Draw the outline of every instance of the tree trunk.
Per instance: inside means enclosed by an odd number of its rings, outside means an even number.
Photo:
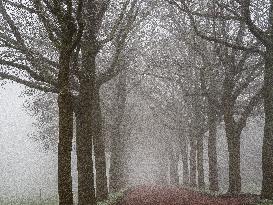
[[[178,170],[179,154],[178,156],[172,148],[171,149],[169,154],[170,170],[170,184],[176,186],[180,185],[179,184],[179,177]]]
[[[92,83],[88,82],[90,80],[84,79],[88,81],[86,82],[81,81],[80,86],[79,104],[80,104],[79,110],[77,116],[77,130],[78,128],[77,137],[77,149],[78,171],[78,180],[79,200],[79,204],[85,205],[86,204],[96,204],[96,201],[100,201],[107,198],[108,191],[107,186],[106,165],[105,146],[102,134],[102,119],[99,101],[99,90],[94,86],[92,90]],[[94,174],[92,156],[92,145],[94,145],[95,162],[96,174],[96,196],[95,198],[94,179]]]
[[[241,184],[240,165],[240,134],[236,133],[235,130],[236,129],[234,126],[226,125],[226,133],[228,146],[229,158],[229,187],[228,192],[232,194],[239,194],[241,191]]]
[[[191,137],[190,142],[190,186],[192,187],[196,187],[197,185],[197,179],[196,181],[197,173],[196,159],[197,155],[197,147],[196,140],[195,136],[189,136]]]
[[[198,187],[201,191],[202,190],[205,188],[204,175],[204,169],[203,164],[204,166],[203,151],[203,135],[200,135],[198,139],[197,140],[197,161],[198,177]]]
[[[186,138],[186,137],[180,140],[181,154],[183,169],[183,185],[188,186],[189,184],[189,174],[188,157],[188,144]]]
[[[264,84],[264,105],[265,119],[264,134],[262,152],[262,169],[263,175],[262,186],[261,197],[264,199],[269,199],[273,200],[273,144],[273,91],[272,87],[273,83],[273,48],[267,48],[267,52],[265,57],[265,61]]]
[[[203,147],[203,141],[200,141],[200,134],[202,130],[204,120],[202,106],[202,98],[198,97],[193,97],[192,100],[192,118],[190,134],[190,149],[191,147],[190,154],[190,186],[195,187],[197,186],[197,177],[198,175],[198,186],[199,184],[199,179],[201,184],[202,179],[203,181],[204,176],[203,169],[202,171],[203,167],[201,160],[203,161],[199,155],[200,153],[200,156],[203,155],[203,151],[197,149],[202,147]],[[196,92],[200,93],[199,85],[196,84]],[[200,171],[200,176],[199,173],[197,174],[197,167],[199,172]]]
[[[78,204],[81,205],[89,204],[90,205],[95,205],[96,203],[94,184],[94,180],[92,152],[92,145],[93,145],[91,132],[89,127],[92,122],[88,118],[86,119],[89,111],[83,109],[84,107],[82,107],[81,111],[76,111],[76,138],[77,158],[78,180]],[[81,101],[81,105],[82,105],[88,102]],[[89,107],[85,107],[87,109]]]
[[[108,194],[107,179],[106,159],[105,148],[105,143],[104,138],[102,134],[102,115],[100,105],[99,87],[94,90],[93,97],[93,108],[92,112],[93,120],[93,128],[92,126],[93,131],[94,151],[95,157],[96,179],[96,196],[98,201],[101,201],[107,198]]]
[[[79,79],[80,83],[79,96],[78,104],[80,104],[76,113],[77,121],[77,136],[76,143],[77,149],[78,181],[79,205],[84,205],[86,204],[95,205],[96,201],[94,185],[94,175],[92,155],[93,140],[94,136],[93,135],[94,117],[92,112],[93,102],[93,93],[95,89],[95,67],[94,69],[95,58],[91,58],[92,53],[87,53],[84,46],[82,50],[83,54],[83,67]]]
[[[214,106],[212,106],[213,104],[214,103],[209,100],[208,101],[208,107],[209,105],[208,114],[208,125],[209,129],[208,146],[208,151],[209,171],[209,190],[213,192],[215,192],[219,191],[218,172],[217,153],[217,127],[216,120],[217,122],[216,116],[217,118]]]
[[[106,162],[104,146],[104,142],[102,136],[102,121],[99,98],[99,88],[96,84],[96,66],[95,61],[98,50],[96,44],[96,38],[91,36],[87,32],[84,37],[82,45],[82,69],[79,75],[80,86],[79,93],[79,106],[78,113],[79,121],[78,130],[79,128],[77,143],[78,166],[79,194],[79,204],[85,205],[94,204],[98,201],[106,198],[108,193],[107,188],[106,166]],[[96,198],[94,195],[94,177],[92,157],[92,144],[94,147],[96,175]]]
[[[126,89],[126,75],[125,71],[121,73],[120,73],[118,81],[116,87],[116,100],[115,104],[113,108],[114,109],[116,110],[115,115],[115,119],[113,127],[113,133],[111,143],[111,152],[110,175],[110,188],[111,192],[116,192],[124,188],[125,188],[126,183],[125,158],[125,146],[124,137],[122,133],[121,132],[121,127],[123,120],[124,112],[125,112],[127,92]]]
[[[241,129],[239,132],[237,129],[237,125],[234,118],[234,110],[235,100],[237,99],[234,99],[233,92],[235,85],[233,68],[232,67],[228,69],[225,75],[225,79],[223,85],[224,92],[223,97],[224,120],[225,124],[225,129],[228,147],[229,161],[229,187],[228,192],[232,194],[239,194],[241,191],[241,186],[240,163],[240,139]]]
[[[59,63],[59,74],[58,78],[60,91],[58,97],[59,119],[59,132],[58,155],[58,183],[59,205],[73,205],[72,179],[71,172],[71,153],[72,149],[73,127],[73,114],[72,97],[69,88],[69,69],[70,63],[71,51],[65,49],[60,52]]]
[[[124,159],[124,150],[125,144],[119,131],[121,131],[116,127],[112,136],[111,148],[111,152],[110,177],[110,191],[112,192],[116,192],[124,188],[125,188],[125,163],[123,157]]]
[[[83,18],[86,24],[81,45],[82,61],[82,68],[79,72],[80,80],[80,84],[82,95],[82,99],[80,99],[80,103],[82,103],[81,109],[83,110],[82,114],[84,117],[86,123],[86,127],[85,133],[88,137],[89,142],[82,145],[87,147],[82,149],[86,150],[87,149],[92,149],[91,145],[93,140],[94,152],[95,158],[96,180],[96,201],[100,201],[106,198],[108,193],[107,183],[106,168],[106,164],[105,147],[104,140],[102,134],[102,119],[100,105],[100,99],[99,92],[100,86],[97,82],[96,69],[96,57],[101,48],[97,39],[104,14],[107,9],[102,8],[106,2],[92,1],[86,1],[84,5],[83,12]],[[91,194],[91,188],[86,194]],[[92,196],[89,197],[90,201],[93,197],[93,193],[92,192]],[[92,201],[91,203],[96,203]],[[88,173],[90,175],[92,174]]]
[[[160,155],[159,166],[159,170],[157,176],[157,180],[156,182],[157,184],[165,186],[168,185],[168,158],[163,154],[167,153],[167,149],[165,149],[165,152],[160,153],[161,157]]]

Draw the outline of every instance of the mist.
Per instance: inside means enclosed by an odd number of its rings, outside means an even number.
[[[1,171],[0,182],[1,186],[0,193],[1,197],[6,198],[26,198],[39,197],[41,190],[44,197],[51,197],[56,195],[57,189],[57,159],[56,154],[48,153],[44,151],[40,143],[31,139],[31,133],[35,131],[35,127],[32,126],[33,121],[32,117],[28,115],[23,105],[27,99],[21,95],[25,88],[15,83],[8,83],[0,88],[0,108],[1,112],[0,119],[0,134],[1,158],[0,163]]]
[[[65,205],[142,205],[148,204],[177,205],[194,204],[215,205],[243,205],[273,203],[273,39],[273,2],[268,0],[218,0],[199,1],[185,0],[110,0],[92,1],[74,0],[58,1],[50,0],[20,1],[0,0],[0,186],[0,204]]]

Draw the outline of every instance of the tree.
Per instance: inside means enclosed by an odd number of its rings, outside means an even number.
[[[41,142],[45,151],[51,151],[57,154],[58,134],[58,112],[57,99],[57,95],[53,93],[46,93],[42,92],[32,89],[28,89],[22,94],[29,96],[32,100],[27,99],[24,104],[24,106],[29,115],[35,119],[35,122],[32,124],[37,128],[30,136],[36,141]]]
[[[196,160],[197,149],[196,144],[198,140],[201,145],[203,144],[199,135],[203,126],[193,120],[199,118],[193,116],[201,114],[197,112],[194,112],[191,103],[195,104],[193,100],[186,95],[196,87],[195,83],[199,75],[191,75],[191,70],[194,66],[183,61],[183,67],[176,58],[181,58],[180,53],[184,58],[188,53],[185,54],[184,49],[177,46],[177,42],[170,42],[167,40],[170,36],[165,39],[160,35],[160,44],[158,41],[155,47],[153,47],[154,53],[149,53],[146,63],[149,69],[143,73],[151,78],[145,90],[149,89],[151,91],[144,91],[144,96],[153,102],[154,106],[150,107],[154,112],[156,117],[161,119],[161,123],[165,126],[166,129],[170,129],[176,132],[176,135],[181,135],[181,137],[175,136],[171,139],[166,140],[167,149],[166,154],[169,154],[171,180],[174,184],[178,184],[177,179],[178,154],[177,149],[173,149],[173,145],[169,145],[172,141],[176,141],[181,144],[180,148],[182,152],[184,183],[188,185],[188,140],[191,141],[192,148],[191,163],[192,184],[195,186],[197,173]],[[201,156],[199,159],[199,177],[200,186],[202,186],[202,171],[203,165]],[[170,46],[171,50],[160,50],[160,47],[165,47],[166,45]],[[200,149],[199,153],[202,157],[203,150]],[[195,62],[192,57],[188,62]],[[196,124],[196,126],[189,128],[191,124]],[[200,99],[195,100],[196,104]],[[178,49],[181,53],[177,51]]]
[[[85,138],[90,142],[90,137],[94,136],[95,148],[95,154],[97,157],[97,194],[98,198],[105,198],[107,194],[106,173],[105,163],[104,144],[101,134],[101,116],[99,104],[99,87],[116,75],[120,71],[117,67],[120,54],[122,51],[131,26],[137,14],[135,8],[136,1],[130,4],[127,0],[117,17],[111,32],[105,39],[99,40],[101,27],[106,12],[109,6],[110,1],[98,2],[87,2],[79,1],[75,8],[73,9],[76,13],[74,21],[78,22],[78,26],[83,33],[83,21],[89,22],[85,25],[84,36],[84,44],[73,45],[76,49],[71,60],[67,59],[69,63],[72,62],[70,66],[69,83],[74,94],[80,92],[79,96],[73,95],[73,109],[78,116],[77,134],[79,175],[79,192],[80,190],[79,204],[94,203],[95,196],[92,184],[93,166],[88,166],[90,170],[85,170],[85,161],[89,164],[91,157],[91,148],[90,143],[83,143]],[[56,20],[53,14],[50,16],[45,15],[47,11],[52,12],[57,15],[57,9],[61,10],[67,8],[62,3],[50,2],[44,2],[37,1],[33,4],[25,5],[18,3],[8,1],[8,4],[17,10],[27,11],[29,15],[35,14],[41,19],[29,18],[43,31],[47,31],[47,35],[44,39],[41,33],[24,33],[24,37],[31,43],[27,49],[22,50],[11,37],[7,35],[3,35],[1,40],[3,44],[7,49],[6,59],[1,61],[1,65],[10,66],[0,75],[4,78],[9,79],[36,89],[42,90],[46,92],[58,92],[58,83],[55,76],[61,73],[58,69],[59,64],[54,60],[58,53],[59,42],[57,37],[61,34],[58,27],[55,28],[54,22],[62,19],[60,15]],[[97,75],[97,68],[95,67],[95,58],[100,50],[113,39],[118,43],[114,45],[116,49],[113,55],[112,62],[106,72],[101,74],[99,77],[94,76],[94,70]],[[29,55],[28,59],[34,66],[30,67],[21,64],[9,59],[8,56],[15,56],[10,50],[15,49],[21,56]],[[30,76],[25,78],[17,73],[22,72]],[[91,112],[91,116],[96,116],[93,120],[86,114]],[[38,45],[38,49],[34,50],[31,44]],[[89,85],[91,85],[95,88],[90,93]],[[90,105],[89,110],[83,113],[83,109],[89,109],[85,105]],[[82,18],[81,12],[82,8],[86,15]],[[130,10],[130,17],[124,14]],[[82,129],[84,124],[88,129]],[[8,69],[15,70],[14,74]],[[79,112],[84,114],[80,114],[81,120],[79,120]],[[108,20],[111,22],[112,15]],[[91,124],[86,121],[92,120]],[[49,41],[53,43],[48,46]],[[45,49],[52,52],[45,52]],[[91,104],[87,100],[92,100]],[[21,62],[22,59],[16,59]],[[94,20],[90,21],[89,17]]]
[[[81,37],[83,27],[81,25],[81,4],[77,5],[77,11],[76,15],[72,10],[72,0],[65,3],[66,8],[65,9],[61,3],[55,2],[52,4],[44,4],[39,1],[34,1],[31,9],[27,9],[30,13],[35,13],[37,18],[44,27],[51,43],[55,45],[59,55],[58,60],[56,64],[46,57],[42,58],[39,53],[29,49],[28,39],[23,36],[15,22],[7,11],[6,6],[3,1],[0,1],[1,14],[5,22],[4,24],[5,34],[1,40],[3,45],[8,47],[7,51],[7,55],[13,51],[18,54],[19,58],[16,59],[16,55],[10,57],[14,60],[9,61],[1,59],[3,65],[10,66],[27,72],[30,78],[38,82],[37,84],[32,81],[28,81],[16,76],[12,76],[6,73],[2,73],[2,77],[16,81],[30,86],[31,87],[37,87],[46,90],[51,90],[58,93],[59,121],[58,165],[58,182],[59,204],[73,204],[72,182],[71,173],[71,155],[73,131],[73,115],[71,91],[69,83],[70,65],[70,60],[74,49],[77,45]],[[50,69],[52,65],[57,66],[59,71],[55,82],[57,86],[51,89],[49,83],[51,79],[45,77],[45,74],[38,63],[35,58],[38,54],[41,64],[45,64]],[[16,11],[21,5],[24,9],[24,5],[10,3],[13,5]],[[58,25],[53,31],[52,26],[53,22]],[[43,81],[45,85],[41,85],[40,81]],[[37,72],[32,71],[33,66]],[[77,20],[72,17],[77,16]],[[48,15],[44,15],[46,11]]]
[[[125,173],[126,172],[125,167],[125,161],[124,156],[125,152],[125,141],[122,132],[122,124],[125,110],[126,106],[127,90],[126,80],[127,76],[126,75],[126,71],[123,71],[123,72],[119,74],[118,80],[116,84],[116,93],[115,106],[116,112],[115,119],[112,127],[113,131],[110,148],[111,146],[111,151],[110,174],[110,190],[112,190],[112,192],[116,192],[124,188],[125,188],[125,184],[126,180]]]
[[[102,22],[110,2],[106,1],[101,3],[95,2],[90,2],[86,5],[85,12],[86,21],[88,25],[83,37],[83,41],[81,46],[82,56],[82,70],[80,71],[79,78],[80,85],[79,90],[79,109],[77,109],[78,139],[78,150],[77,154],[79,158],[78,163],[78,170],[84,169],[82,171],[83,178],[79,177],[79,185],[83,184],[81,193],[86,193],[79,197],[80,204],[84,204],[91,203],[92,199],[88,199],[92,192],[89,185],[92,179],[86,180],[92,173],[93,165],[89,163],[92,156],[90,148],[94,144],[95,161],[96,171],[96,181],[97,199],[102,200],[106,198],[108,193],[107,186],[106,170],[105,151],[105,146],[102,134],[102,117],[100,103],[100,95],[99,91],[101,86],[116,76],[120,71],[119,65],[121,56],[125,46],[128,35],[138,14],[137,1],[125,1],[120,13],[114,25],[110,36],[100,41],[98,39]],[[114,40],[115,51],[109,67],[105,72],[98,76],[97,74],[96,58],[105,43],[107,42]],[[117,34],[117,30],[120,32]]]
[[[230,2],[226,3],[214,1],[207,3],[213,5],[213,12],[200,12],[200,10],[193,12],[190,2],[184,1],[179,2],[173,1],[169,2],[173,4],[181,11],[187,14],[190,24],[197,35],[202,38],[225,46],[232,47],[233,54],[229,54],[230,50],[225,49],[225,60],[220,56],[221,63],[225,68],[229,68],[225,74],[225,79],[223,85],[224,94],[222,98],[223,111],[229,148],[230,168],[230,184],[229,191],[232,193],[239,193],[241,188],[240,181],[240,164],[239,160],[240,147],[239,149],[240,144],[239,137],[242,130],[245,125],[247,118],[253,109],[259,102],[263,90],[262,89],[256,92],[256,94],[251,96],[249,103],[245,106],[240,118],[237,122],[234,119],[234,109],[235,102],[242,93],[249,86],[251,81],[257,77],[255,67],[253,72],[253,67],[248,69],[248,78],[244,80],[243,86],[239,85],[237,89],[233,80],[236,74],[238,77],[238,71],[244,65],[249,68],[248,54],[252,53],[261,53],[255,42],[253,47],[245,46],[245,44],[250,45],[251,41],[244,41],[243,36],[248,36],[249,34],[244,25],[247,25],[248,31],[252,32],[248,16],[245,3],[238,2],[233,4]],[[199,24],[205,19],[211,20],[209,25],[211,29],[206,29]],[[237,28],[237,32],[232,37],[227,35],[226,30],[228,28]],[[216,27],[221,25],[225,27],[224,32],[220,31],[220,36],[215,29]],[[241,61],[231,64],[232,60],[239,56],[241,56]],[[235,53],[237,49],[245,51],[243,56],[240,52]],[[198,9],[204,9],[204,5],[200,3]],[[227,24],[228,20],[234,20],[235,22]],[[243,73],[239,71],[239,74],[244,75]],[[250,5],[246,6],[249,8]]]

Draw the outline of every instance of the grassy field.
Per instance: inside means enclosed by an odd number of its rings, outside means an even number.
[[[0,204],[3,205],[58,205],[58,200],[53,198],[47,199],[38,199],[32,198],[34,199],[18,198],[19,199],[13,198],[0,198]]]
[[[56,198],[43,199],[35,198],[1,198],[0,196],[0,205],[58,205],[58,201],[56,196]],[[98,202],[98,205],[111,205],[115,203],[119,198],[123,196],[123,191],[118,192],[109,194],[109,195],[108,199],[102,202]]]
[[[259,205],[273,205],[273,201],[269,201],[267,202],[263,202],[256,204]]]

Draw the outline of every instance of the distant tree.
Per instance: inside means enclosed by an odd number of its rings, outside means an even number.
[[[53,93],[46,93],[31,89],[28,89],[22,93],[32,98],[31,100],[27,99],[24,104],[25,110],[26,108],[27,113],[35,119],[34,125],[36,129],[30,135],[30,137],[42,143],[44,150],[47,151],[57,152],[58,146],[57,148],[58,142],[58,114],[57,99],[57,95]]]
[[[112,108],[116,109],[116,113],[112,128],[113,129],[113,133],[111,139],[111,150],[110,173],[110,189],[114,192],[118,191],[125,187],[126,180],[125,173],[126,175],[125,164],[125,156],[124,158],[125,150],[125,141],[122,136],[122,124],[126,106],[127,90],[126,80],[127,76],[126,75],[126,71],[122,71],[124,72],[120,73],[116,84],[115,106]]]
[[[256,52],[260,54],[263,52],[259,48],[259,44],[254,42],[251,36],[246,40],[245,36],[249,36],[249,32],[253,33],[253,23],[249,16],[250,12],[249,7],[251,5],[239,2],[227,2],[227,3],[212,1],[207,4],[198,4],[198,10],[194,11],[191,3],[187,1],[168,1],[171,3],[179,10],[187,14],[189,22],[196,34],[203,39],[232,48],[232,50],[225,48],[220,50],[220,54],[219,59],[222,65],[225,69],[225,79],[223,85],[223,90],[224,94],[221,100],[222,110],[226,127],[226,133],[229,147],[230,171],[229,180],[230,184],[229,191],[232,193],[237,193],[241,191],[240,174],[239,149],[240,143],[240,134],[245,125],[247,118],[253,109],[260,101],[263,89],[253,92],[257,94],[249,95],[243,94],[251,87],[255,78],[258,79],[262,76],[259,67],[263,65],[259,63],[259,60],[251,64],[250,57],[257,59],[260,59],[254,56]],[[245,104],[239,120],[234,119],[235,104],[240,103],[240,96],[250,97],[249,103]],[[241,76],[243,83],[236,85],[235,78]],[[202,21],[208,22],[206,29],[200,25]],[[226,31],[236,28],[236,33],[229,33]],[[212,9],[208,12],[204,9],[209,7],[214,9]],[[235,21],[232,23],[226,23],[230,20]],[[256,65],[259,69],[254,69]],[[235,50],[242,50],[241,52]]]
[[[188,184],[189,181],[188,176],[188,151],[187,149],[190,143],[191,150],[190,160],[191,176],[191,182],[192,186],[197,186],[197,166],[198,168],[198,179],[200,188],[204,187],[203,160],[203,151],[202,147],[204,130],[202,122],[203,105],[202,104],[204,98],[200,93],[199,67],[198,69],[194,63],[198,63],[194,56],[189,54],[194,52],[193,48],[188,48],[178,42],[180,41],[178,40],[171,41],[166,39],[174,36],[169,33],[165,40],[161,35],[160,40],[153,49],[155,52],[146,62],[150,68],[150,69],[143,73],[154,80],[154,88],[147,87],[146,89],[149,89],[150,97],[153,102],[158,101],[157,105],[153,109],[158,118],[162,118],[163,123],[168,128],[176,131],[182,137],[178,137],[182,154],[184,183]],[[175,172],[178,161],[177,160],[177,153],[172,154],[172,146],[169,146],[170,157],[172,181],[176,184],[175,179],[177,179]],[[167,44],[171,49],[160,50],[160,47],[165,47]],[[161,25],[164,29],[169,30],[164,21]],[[200,150],[197,152],[197,144]],[[171,98],[168,94],[173,93]],[[162,96],[159,99],[155,96]],[[166,93],[166,97],[162,94]],[[160,106],[159,102],[163,103]],[[197,161],[197,154],[199,157]]]

